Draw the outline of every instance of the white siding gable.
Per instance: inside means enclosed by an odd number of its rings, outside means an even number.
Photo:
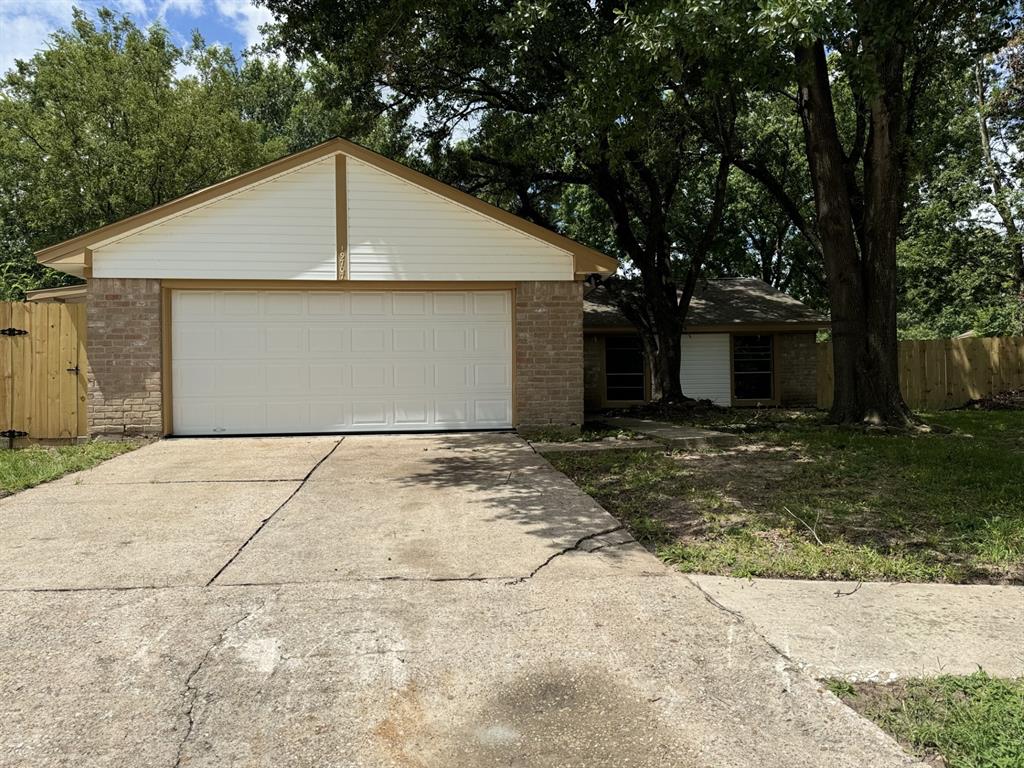
[[[574,271],[573,257],[567,252],[431,192],[417,185],[349,157],[347,161],[348,249],[350,278],[354,280],[572,280]]]
[[[337,269],[335,219],[334,156],[282,174],[93,250],[93,275],[97,277],[316,280],[335,280]]]
[[[729,334],[722,333],[684,334],[681,343],[681,371],[680,378],[683,395],[697,399],[709,399],[718,406],[731,406],[731,368],[730,359],[731,351]]]

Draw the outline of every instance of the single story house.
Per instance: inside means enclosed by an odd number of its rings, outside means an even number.
[[[587,275],[614,273],[618,261],[348,141],[336,139],[37,252],[38,261],[85,279],[88,423],[90,434],[209,435],[474,429],[579,425],[583,418],[582,296]],[[72,300],[72,288],[39,299]]]
[[[778,405],[787,406],[815,406],[817,378],[815,344],[817,331],[828,326],[826,318],[792,297],[755,278],[706,279],[699,284],[688,311],[681,347],[680,381],[683,394],[724,406]],[[610,301],[604,288],[591,289],[584,297],[585,406],[590,409],[637,405],[651,400],[651,370],[635,327]]]
[[[636,360],[636,333],[592,292],[584,310],[586,278],[615,273],[618,261],[341,138],[333,140],[37,252],[39,262],[87,280],[85,285],[31,292],[30,301],[86,302],[87,402],[89,434],[211,435],[530,428],[579,425],[588,406],[645,400],[650,390],[645,366]],[[788,316],[765,315],[758,291],[719,295],[717,321],[687,330],[702,342],[684,341],[683,384],[690,394],[722,402],[731,385],[732,345],[755,355],[752,339],[787,338],[772,348],[773,397],[780,402],[813,401],[813,389],[792,372],[814,366],[813,332],[821,318],[793,314],[794,300],[785,298]],[[695,301],[694,319],[713,317],[701,308],[704,295]],[[756,299],[754,307],[731,306]]]

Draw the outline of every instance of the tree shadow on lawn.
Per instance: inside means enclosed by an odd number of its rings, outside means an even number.
[[[882,436],[808,429],[748,436],[735,448],[699,452],[555,456],[553,461],[614,513],[642,531],[638,538],[684,570],[751,576],[1008,583],[1024,583],[1024,493],[1011,470],[1021,457],[999,439],[976,440],[966,435]]]

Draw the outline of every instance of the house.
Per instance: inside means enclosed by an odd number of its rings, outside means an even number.
[[[338,138],[36,253],[39,262],[86,279],[88,382],[87,401],[89,434],[207,435],[479,429],[581,424],[583,416],[583,281],[588,275],[614,273],[617,261],[347,141]],[[71,300],[79,287],[34,297],[39,300]]]
[[[779,405],[786,406],[814,406],[816,402],[816,331],[828,326],[827,319],[794,298],[755,278],[731,278],[701,281],[689,307],[681,348],[680,383],[684,394],[697,399],[707,399],[721,406]],[[604,287],[590,290],[584,300],[585,404],[588,410],[641,404],[651,399],[651,375],[637,331],[627,318],[612,304]]]

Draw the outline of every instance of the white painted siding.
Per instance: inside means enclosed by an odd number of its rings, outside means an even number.
[[[350,277],[354,280],[573,280],[573,258],[568,253],[367,164],[349,158],[347,162],[348,225]]]
[[[730,357],[731,351],[729,334],[709,333],[707,334],[687,334],[682,337],[681,348],[681,386],[684,395],[697,399],[708,399],[720,406],[731,406],[731,372]]]
[[[94,250],[92,271],[95,277],[336,280],[334,161],[333,156],[294,170]]]

